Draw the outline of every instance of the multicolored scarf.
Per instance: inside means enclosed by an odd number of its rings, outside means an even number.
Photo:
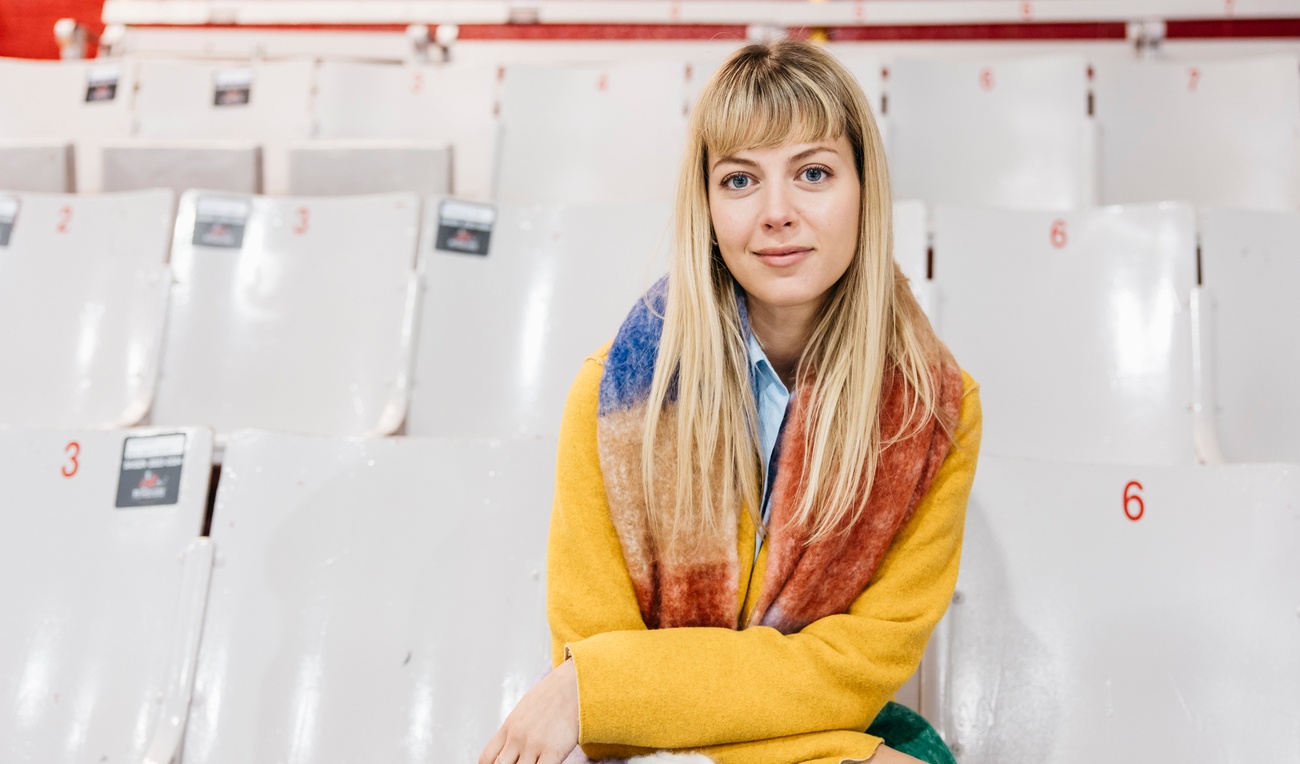
[[[934,419],[910,436],[887,446],[879,456],[872,490],[857,521],[846,519],[841,531],[808,545],[809,529],[792,521],[800,500],[811,384],[795,389],[774,459],[777,467],[769,505],[769,548],[760,597],[747,624],[739,623],[739,564],[735,523],[725,533],[689,544],[656,544],[648,524],[642,474],[642,446],[646,408],[662,331],[667,284],[663,279],[630,312],[609,350],[600,387],[597,433],[598,449],[612,519],[637,593],[642,617],[649,628],[709,626],[737,629],[752,625],[769,626],[789,635],[826,616],[845,612],[867,586],[893,540],[923,498],[952,445],[949,437]],[[652,488],[661,503],[674,501],[676,480],[674,453],[676,396],[671,391],[655,435],[656,475]],[[887,438],[901,432],[909,390],[901,374],[887,371],[882,392],[881,433]],[[949,422],[957,422],[963,387],[960,370],[946,351],[938,372],[940,409]],[[718,486],[707,486],[715,498],[721,496]]]

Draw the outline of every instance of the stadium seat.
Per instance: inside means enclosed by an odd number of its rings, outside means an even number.
[[[76,185],[62,188],[17,188],[21,184],[0,183],[6,190],[97,191],[102,189],[98,154],[100,141],[127,138],[132,132],[132,113],[136,78],[134,63],[127,61],[40,61],[0,59],[0,139],[13,147],[25,144],[36,147],[47,147],[52,143],[75,144]],[[6,166],[4,178],[10,177]]]
[[[890,169],[896,197],[920,199],[929,203],[977,204],[1030,209],[1071,209],[1093,203],[1093,134],[1087,114],[1088,90],[1086,61],[1076,55],[988,62],[896,59],[889,67],[887,108]]]
[[[433,148],[451,145],[453,176],[451,192],[459,197],[482,201],[491,201],[499,136],[497,114],[498,67],[483,65],[397,65],[324,60],[320,65],[315,105],[316,135],[322,142],[361,140],[392,143],[399,148],[416,144]],[[365,100],[366,108],[356,107],[360,98]]]
[[[0,139],[0,184],[4,191],[17,192],[68,193],[75,190],[73,147],[70,143],[59,141],[14,141]]]
[[[1100,134],[1100,190],[1103,203],[1119,203],[1182,200],[1201,205],[1221,205],[1292,211],[1300,204],[1300,63],[1294,55],[1251,60],[1198,63],[1098,61],[1095,66],[1095,112]]]
[[[418,287],[414,260],[419,218],[419,200],[409,195],[302,199],[228,196],[193,190],[182,197],[173,246],[174,286],[161,376],[152,422],[166,424],[203,424],[215,428],[220,442],[236,428],[259,428],[336,435],[391,434],[404,422]]]
[[[913,292],[927,313],[931,313],[934,296],[933,285],[928,276],[929,241],[927,213],[925,205],[917,201],[906,200],[894,202],[893,209],[894,237],[894,256],[904,275],[910,280]]]
[[[254,143],[234,141],[125,141],[121,142],[105,142],[102,147],[103,185],[106,191],[128,191],[152,188],[169,188],[179,195],[193,187],[238,194],[253,194],[262,191],[262,149]]]
[[[568,390],[585,357],[610,341],[639,296],[665,271],[670,210],[663,204],[581,205],[499,205],[486,256],[435,247],[440,220],[455,220],[457,202],[430,198],[426,205],[419,255],[425,288],[408,434],[460,437],[506,437],[520,434],[556,436]]]
[[[516,65],[507,67],[501,101],[503,139],[498,171],[497,198],[503,203],[547,203],[592,204],[616,202],[671,202],[675,197],[685,133],[685,65],[672,61],[578,67]]]
[[[424,143],[405,143],[393,141],[320,141],[291,145],[288,150],[289,172],[289,194],[297,196],[327,196],[406,192],[423,196],[449,194],[451,190],[451,175],[454,162],[450,147]]]
[[[1300,322],[1300,214],[1211,208],[1204,213],[1201,223],[1202,300],[1202,335],[1206,349],[1202,370],[1209,411],[1213,416],[1220,458],[1230,462],[1300,461],[1300,403],[1295,394],[1295,381],[1300,374],[1300,356],[1295,351]]]
[[[3,761],[78,764],[85,762],[141,762],[148,752],[174,748],[187,711],[213,549],[201,535],[211,471],[212,434],[205,430],[68,431],[0,429],[0,590],[4,627],[0,632],[0,757]]]
[[[0,356],[5,359],[6,372],[0,375],[0,426],[89,428],[134,426],[145,416],[153,400],[171,279],[166,263],[172,224],[173,196],[165,190],[93,196],[27,194],[0,196]]]
[[[339,439],[238,432],[229,442],[210,532],[223,563],[214,571],[195,688],[196,702],[185,737],[185,764],[264,761],[327,762],[354,761],[471,762],[514,704],[551,666],[544,600],[545,551],[553,486],[555,440]]]
[[[1192,464],[1192,378],[1189,303],[1196,278],[1195,212],[1187,205],[1167,204],[1054,213],[940,206],[935,211],[934,276],[938,289],[937,326],[958,360],[983,387],[985,453],[1104,463]]]
[[[961,571],[953,604],[930,647],[944,677],[942,732],[965,764],[1020,762],[1059,764],[1092,761],[1193,761],[1212,755],[1243,762],[1300,761],[1300,530],[1300,466],[1267,465],[1131,467],[1049,463],[983,456],[968,509]]]
[[[309,61],[214,63],[173,60],[148,60],[139,62],[139,89],[136,112],[138,128],[136,135],[139,139],[184,142],[238,141],[260,145],[263,151],[263,187],[268,194],[286,194],[288,179],[286,143],[308,139],[312,132],[312,94],[314,83],[314,63]]]

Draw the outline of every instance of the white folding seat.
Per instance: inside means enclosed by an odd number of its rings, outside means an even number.
[[[297,199],[229,196],[191,190],[181,200],[172,252],[175,277],[161,377],[152,422],[170,424],[203,424],[215,428],[220,438],[236,429],[250,427],[336,435],[389,434],[398,430],[405,417],[409,365],[418,289],[414,262],[420,202],[410,195]]]
[[[507,66],[501,103],[503,137],[496,188],[498,199],[504,203],[551,203],[592,204],[612,202],[671,202],[675,197],[685,135],[685,65],[672,61],[589,67],[544,67],[523,65]]]
[[[1163,204],[1056,213],[949,207],[935,209],[934,277],[938,289],[937,327],[959,362],[982,384],[985,422],[983,446],[985,453],[1107,463],[1192,463],[1191,296],[1195,281],[1195,218],[1187,205]]]
[[[1300,465],[1270,465],[1127,467],[1038,462],[982,456],[969,507],[957,595],[930,648],[943,676],[938,725],[965,764],[1194,761],[1213,754],[1231,762],[1300,761],[1300,513]]]
[[[262,150],[257,144],[238,141],[191,142],[187,141],[137,141],[105,142],[102,148],[103,186],[106,191],[127,191],[151,188],[170,188],[178,195],[192,187],[238,194],[254,194],[262,191]]]
[[[923,203],[911,200],[893,202],[894,256],[904,275],[909,279],[914,294],[927,313],[931,312],[934,295],[933,285],[929,278],[929,239],[926,207]]]
[[[230,438],[210,531],[220,562],[214,571],[183,758],[186,764],[231,764],[254,761],[337,762],[472,762],[515,703],[551,666],[544,600],[545,553],[553,485],[555,440],[538,438],[500,441],[409,438],[377,440],[308,437],[246,432]]]
[[[288,148],[289,176],[289,193],[297,196],[320,195],[350,195],[407,192],[419,195],[445,195],[451,193],[453,158],[451,147],[422,143],[365,140],[314,142],[293,145]]]
[[[142,762],[146,753],[175,747],[189,702],[213,547],[201,535],[211,473],[212,433],[202,429],[108,431],[0,430],[0,607],[5,623],[0,632],[0,759],[5,761],[80,764],[87,762]]]
[[[48,151],[51,144],[75,145],[76,188],[84,192],[102,190],[98,154],[101,141],[123,139],[132,132],[132,104],[136,81],[134,65],[127,61],[100,60],[55,62],[0,59],[0,134],[0,139],[14,147],[25,145]],[[3,180],[10,177],[11,167],[0,167],[0,186],[7,190],[70,191],[71,187],[50,188],[20,187]]]
[[[0,188],[6,191],[15,192],[66,193],[75,190],[73,147],[71,143],[60,141],[16,141],[0,139]]]
[[[888,69],[888,108],[890,169],[896,196],[934,203],[980,204],[1031,209],[1068,209],[1093,203],[1093,134],[1087,114],[1088,93],[1087,62],[1077,55],[990,62],[895,60]]]
[[[1300,214],[1215,209],[1204,212],[1201,224],[1202,301],[1200,318],[1203,353],[1200,373],[1204,381],[1207,411],[1213,418],[1221,458],[1231,462],[1286,461],[1300,463],[1300,401],[1295,394],[1295,381],[1300,375],[1300,355],[1296,351],[1300,329]]]
[[[612,339],[638,298],[666,269],[670,210],[663,204],[591,205],[503,205],[497,208],[486,256],[435,248],[440,220],[457,218],[458,201],[428,200],[419,254],[425,287],[408,434],[463,437],[495,437],[557,434],[568,389],[585,357]]]
[[[47,427],[129,427],[143,419],[153,402],[171,278],[166,264],[172,226],[173,197],[167,190],[129,194],[87,195],[0,195],[0,357],[6,359],[0,377],[0,426]]]
[[[288,181],[286,144],[310,138],[312,130],[311,104],[315,65],[310,61],[214,63],[167,60],[148,60],[139,62],[140,87],[137,102],[138,138],[182,142],[198,147],[216,142],[233,141],[260,144],[263,150],[264,184],[267,193],[285,193]]]
[[[1189,63],[1098,61],[1095,65],[1095,111],[1100,137],[1100,194],[1105,204],[1179,199],[1202,205],[1221,205],[1283,210],[1300,206],[1300,63],[1294,55],[1250,60]]]
[[[498,67],[485,65],[396,65],[354,62],[328,61],[319,64],[315,105],[316,143],[332,148],[336,142],[360,140],[392,142],[396,147],[423,146],[432,151],[451,145],[453,181],[450,191],[459,197],[484,201],[491,200],[499,135],[496,110],[498,83]]]

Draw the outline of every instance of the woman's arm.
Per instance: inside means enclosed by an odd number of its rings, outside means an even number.
[[[601,370],[599,363],[589,359],[572,388],[562,426],[556,496],[548,557],[548,607],[557,664],[569,649],[578,675],[581,742],[653,748],[694,748],[800,736],[826,730],[863,730],[917,667],[932,629],[947,608],[957,577],[965,510],[977,460],[981,420],[977,386],[968,376],[955,445],[910,522],[901,530],[871,583],[845,614],[826,617],[789,636],[763,626],[740,631],[711,628],[646,630],[609,516],[596,448],[596,406]]]

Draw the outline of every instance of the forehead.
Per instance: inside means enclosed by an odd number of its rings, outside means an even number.
[[[760,146],[741,148],[725,155],[709,153],[707,158],[711,166],[728,161],[755,162],[784,162],[816,155],[823,160],[837,155],[842,159],[847,160],[851,151],[846,136],[823,136],[810,142],[793,138],[776,145]]]

